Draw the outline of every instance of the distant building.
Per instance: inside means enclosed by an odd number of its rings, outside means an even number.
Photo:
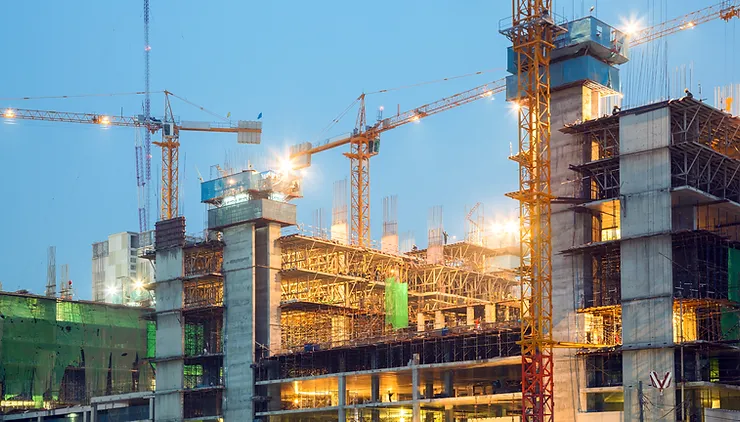
[[[94,243],[92,247],[92,289],[93,301],[120,304],[137,305],[150,299],[149,293],[143,287],[153,280],[153,268],[151,262],[140,257],[144,249],[152,245],[151,232],[143,234],[128,232],[123,232],[110,235],[106,241]]]

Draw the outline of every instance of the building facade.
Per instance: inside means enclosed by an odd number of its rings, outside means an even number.
[[[150,295],[144,287],[153,281],[153,267],[151,261],[141,258],[145,250],[152,246],[151,236],[152,232],[143,233],[123,232],[110,235],[107,240],[92,244],[92,287],[93,301],[119,304],[136,305],[151,299]]]

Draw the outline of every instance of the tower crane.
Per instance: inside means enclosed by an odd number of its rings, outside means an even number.
[[[310,158],[313,154],[345,145],[350,143],[350,151],[344,154],[350,159],[351,175],[351,240],[362,246],[370,246],[370,197],[369,158],[378,154],[381,133],[421,119],[483,98],[487,98],[505,89],[505,79],[500,79],[410,110],[400,113],[388,118],[380,119],[372,126],[366,125],[365,104],[365,94],[358,96],[359,108],[355,129],[350,135],[337,140],[314,146],[308,142],[292,146],[290,154],[291,166],[295,169],[310,166]]]
[[[550,13],[552,9],[552,0],[512,0],[513,13],[511,27],[502,31],[512,42],[517,65],[517,92],[521,93],[518,103],[518,152],[510,158],[519,164],[519,190],[506,195],[520,202],[520,262],[521,306],[522,402],[522,421],[552,421],[554,417],[553,389],[552,292],[552,248],[551,209],[552,193],[550,183],[551,154],[550,141],[550,61],[556,35],[564,30],[556,25]]]
[[[551,15],[552,0],[512,0],[512,26],[502,31],[512,42],[517,65],[517,89],[521,96],[518,101],[519,132],[518,153],[510,158],[519,164],[519,190],[508,195],[520,202],[520,251],[521,255],[520,276],[522,304],[521,315],[522,390],[522,420],[541,422],[554,420],[553,386],[552,289],[552,252],[551,203],[553,199],[550,182],[551,159],[550,140],[550,62],[556,36],[566,30],[557,25]],[[739,0],[720,3],[643,30],[630,31],[629,45],[636,46],[675,33],[718,18],[728,21],[733,17],[740,17]]]
[[[380,119],[372,126],[367,126],[365,108],[365,94],[360,95],[357,100],[360,104],[355,128],[349,136],[314,146],[309,143],[294,145],[290,152],[291,166],[296,169],[309,166],[311,155],[341,146],[350,144],[350,151],[344,154],[350,159],[351,181],[351,240],[359,245],[368,246],[370,242],[370,197],[369,158],[379,153],[379,137],[381,133],[403,125],[446,110],[503,92],[506,88],[505,79],[500,79],[385,119]],[[740,16],[740,0],[724,1],[724,2],[648,28],[629,31],[628,46],[636,46],[719,18],[726,20]],[[538,0],[532,3],[534,9],[544,4],[551,5],[551,1]],[[514,2],[515,10],[520,10],[519,3],[524,7],[530,2]],[[525,18],[519,18],[524,23],[529,23]]]
[[[0,116],[6,119],[33,120],[74,123],[93,124],[104,126],[115,126],[139,128],[143,128],[151,133],[161,132],[161,140],[153,143],[162,148],[161,202],[160,219],[170,219],[178,216],[179,184],[179,163],[180,131],[236,133],[238,143],[257,144],[261,142],[261,122],[253,121],[223,122],[179,121],[172,112],[169,97],[174,94],[165,90],[165,114],[162,120],[151,117],[147,119],[144,115],[132,116],[120,116],[91,113],[63,112],[27,109],[5,108]]]

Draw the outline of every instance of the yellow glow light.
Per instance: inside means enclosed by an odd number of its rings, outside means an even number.
[[[628,36],[632,37],[633,36],[641,29],[639,24],[637,21],[633,21],[631,20],[626,23],[622,31]]]
[[[414,115],[414,116],[410,118],[411,122],[418,123],[420,119],[419,115]]]
[[[5,110],[3,115],[4,115],[5,118],[14,118],[16,115],[15,111],[13,109],[9,108]]]
[[[628,18],[624,17],[620,18],[620,31],[625,35],[630,38],[636,36],[641,30],[645,28],[643,20],[634,15],[633,15]]]
[[[507,221],[504,225],[504,232],[508,234],[515,234],[519,232],[519,222],[515,220],[509,220],[511,221]]]
[[[140,290],[143,289],[144,285],[144,284],[143,280],[134,280],[133,283],[133,285],[136,290]]]
[[[293,166],[291,160],[287,158],[281,158],[279,162],[279,172],[284,175],[290,174],[293,169]]]
[[[110,125],[111,121],[110,122],[110,117],[104,115],[100,117],[100,124],[104,125],[105,126]]]

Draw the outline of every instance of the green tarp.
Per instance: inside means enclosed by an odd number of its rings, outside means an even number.
[[[393,329],[399,329],[408,327],[408,284],[400,282],[394,277],[385,278],[385,312],[386,324],[392,325]]]
[[[143,319],[146,309],[90,303],[62,301],[40,297],[0,293],[0,398],[6,407],[21,406],[25,408],[40,407],[51,402],[67,405],[85,403],[94,395],[125,393],[148,389],[151,383],[151,372],[143,360],[148,353],[148,322]]]
[[[740,302],[740,250],[729,248],[728,251],[728,300],[735,302]],[[727,340],[735,340],[740,339],[740,317],[736,311],[724,311],[721,316],[721,326],[723,337]]]

